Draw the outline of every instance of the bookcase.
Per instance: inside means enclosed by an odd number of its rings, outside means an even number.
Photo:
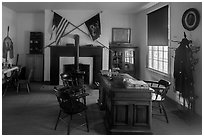
[[[33,69],[33,73],[31,79],[31,81],[35,81],[42,82],[43,80],[43,54],[27,54],[26,59],[27,63],[26,61],[26,66],[28,70]]]
[[[30,49],[29,50],[30,54],[43,54],[43,33],[41,32],[30,32]]]
[[[110,44],[109,47],[110,48],[109,55],[109,69],[119,69],[121,73],[126,73],[134,77],[135,78],[139,79],[139,48],[132,44]]]

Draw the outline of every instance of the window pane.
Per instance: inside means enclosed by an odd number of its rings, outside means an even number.
[[[157,51],[158,46],[153,46],[153,51]]]
[[[149,59],[149,63],[148,63],[150,68],[152,68],[152,59]]]
[[[159,47],[159,51],[162,51],[163,50],[163,46],[157,46]]]
[[[165,60],[168,59],[168,52],[164,52],[164,58]]]
[[[168,64],[166,63],[164,63],[164,72],[167,73],[168,73]]]
[[[158,62],[157,60],[153,60],[153,68],[157,70]]]
[[[152,58],[152,51],[149,51],[149,58]]]
[[[164,58],[162,57],[163,55],[162,51],[159,51],[159,60],[162,60]]]
[[[168,46],[163,46],[165,52],[166,50],[168,53]]]
[[[152,48],[153,47],[149,46],[149,58],[152,58]]]
[[[159,64],[159,69],[158,67],[159,71],[161,71],[163,70],[162,63],[162,62],[157,63]]]
[[[153,54],[153,59],[157,60],[158,58],[158,52],[154,51]]]

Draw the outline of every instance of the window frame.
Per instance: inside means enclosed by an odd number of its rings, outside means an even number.
[[[162,53],[162,57],[163,59],[160,61],[158,51],[159,53],[159,46],[153,46],[148,46],[148,67],[147,65],[148,69],[149,69],[155,72],[157,72],[163,74],[168,75],[170,71],[169,70],[169,50],[167,46],[164,47],[167,47],[167,52],[166,50],[167,54],[167,60],[164,59],[164,51],[165,52],[163,48]],[[152,49],[151,61],[152,66],[151,64],[152,67],[150,67],[150,65],[149,58],[150,60],[149,55],[149,47],[152,47],[152,48],[153,50],[153,48],[154,47],[157,47],[157,52],[158,56],[157,54],[157,59],[154,59],[153,55],[154,57],[154,54],[153,52],[154,50],[153,51]],[[160,62],[162,62],[162,66],[165,67],[163,66],[166,61],[167,65],[167,72],[159,70],[159,61]],[[154,60],[156,60],[158,64],[157,63],[157,67],[158,69],[155,69],[153,65]],[[161,69],[164,70],[164,68]],[[161,47],[163,47],[162,45]]]

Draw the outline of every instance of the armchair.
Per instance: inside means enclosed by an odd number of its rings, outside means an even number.
[[[63,84],[64,88],[68,90],[70,92],[75,96],[80,96],[81,98],[81,100],[82,98],[85,104],[86,104],[86,96],[90,94],[86,93],[86,90],[84,84],[84,78],[83,78],[85,73],[84,72],[80,72],[76,73],[76,72],[71,73],[65,72],[67,73],[61,73],[60,76],[63,82]],[[80,100],[80,98],[77,99]]]
[[[54,88],[55,94],[57,98],[59,105],[60,109],[55,127],[54,129],[56,130],[59,120],[59,119],[63,120],[64,117],[61,116],[63,116],[62,113],[66,114],[70,116],[68,123],[67,132],[67,134],[70,134],[70,128],[72,117],[73,115],[77,114],[81,114],[83,112],[85,116],[85,119],[87,128],[87,132],[89,132],[89,128],[87,114],[86,112],[87,108],[86,104],[79,101],[77,99],[84,98],[88,95],[81,94],[79,95],[72,94],[72,90],[71,89],[63,88],[57,89],[55,86]]]
[[[162,79],[158,81],[145,81],[149,86],[150,87],[155,90],[154,91],[152,94],[152,103],[154,103],[158,104],[158,107],[155,108],[159,108],[160,112],[160,114],[154,114],[153,112],[153,115],[160,115],[165,116],[166,121],[168,124],[169,120],[168,122],[168,118],[164,105],[164,101],[166,97],[166,95],[168,91],[171,84],[170,82]]]

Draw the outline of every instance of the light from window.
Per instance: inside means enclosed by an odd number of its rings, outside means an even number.
[[[148,67],[151,69],[161,72],[168,74],[168,46],[147,46],[149,47],[148,60]]]

